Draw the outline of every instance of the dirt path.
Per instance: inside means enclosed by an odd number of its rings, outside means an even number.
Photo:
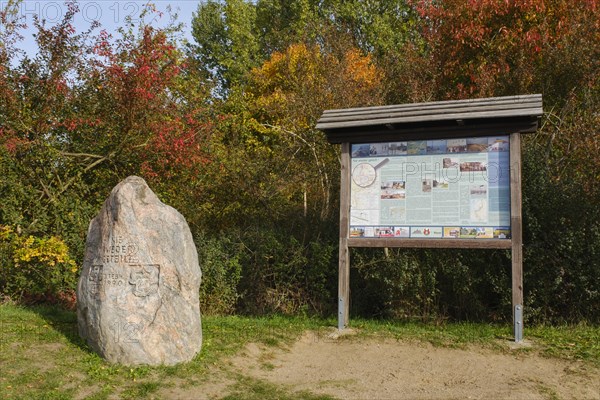
[[[437,348],[427,344],[412,344],[386,339],[326,339],[310,334],[306,334],[288,349],[274,349],[250,344],[243,353],[232,360],[230,365],[239,373],[282,386],[293,392],[305,390],[315,394],[325,394],[346,399],[600,399],[600,370],[584,363],[544,358],[532,352],[497,352],[480,348],[462,349]]]

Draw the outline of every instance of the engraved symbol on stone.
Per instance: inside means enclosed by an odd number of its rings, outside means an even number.
[[[142,324],[137,324],[132,322],[128,322],[122,325],[116,322],[108,328],[114,333],[114,337],[116,342],[130,343],[138,343],[139,341],[138,337],[143,327]]]
[[[138,247],[136,244],[129,244],[127,247],[127,254],[129,255],[133,255],[137,253],[139,248]]]
[[[148,264],[144,265],[132,265],[133,271],[130,273],[129,282],[133,287],[133,294],[138,297],[146,297],[157,292],[159,284],[159,274],[160,266],[156,264]]]
[[[139,260],[136,255],[137,254],[139,250],[139,246],[137,244],[131,243],[127,246],[126,254],[128,255],[129,261],[130,263],[134,263],[139,262]]]
[[[139,341],[137,338],[138,334],[139,334],[143,327],[142,324],[139,324],[129,323],[124,326],[123,333],[124,336],[123,341],[127,343],[138,343]]]
[[[100,286],[103,278],[103,265],[92,265],[89,276],[89,287],[90,293],[94,296],[98,294],[100,290]]]

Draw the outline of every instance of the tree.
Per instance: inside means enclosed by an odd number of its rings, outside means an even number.
[[[254,69],[251,74],[249,92],[252,96],[253,107],[256,119],[276,136],[281,160],[289,166],[285,169],[295,176],[285,176],[280,186],[297,193],[308,190],[320,210],[317,215],[323,220],[332,213],[332,174],[336,175],[337,167],[337,155],[326,141],[322,133],[313,128],[324,109],[372,105],[381,101],[381,73],[373,64],[369,56],[362,56],[357,49],[349,48],[342,57],[338,58],[336,54],[322,52],[321,47],[296,44],[291,46],[284,52],[277,52],[259,68]],[[306,201],[306,191],[303,196],[291,196]],[[297,181],[306,183],[304,188],[298,187]],[[290,165],[290,154],[295,168]]]
[[[254,2],[246,0],[229,0],[223,1],[211,0],[200,4],[192,20],[193,34],[196,44],[191,47],[191,54],[196,57],[201,68],[213,76],[224,94],[236,84],[245,84],[248,70],[259,65],[277,52],[284,52],[291,44],[302,43],[309,45],[330,46],[330,50],[338,46],[336,42],[341,41],[343,47],[349,45],[360,49],[364,54],[371,53],[377,58],[400,46],[414,34],[415,12],[402,0],[369,1],[309,0],[294,1],[274,0],[261,0]]]
[[[69,141],[64,124],[66,120],[73,118],[78,113],[72,106],[74,97],[71,87],[76,84],[85,67],[86,55],[83,49],[90,33],[76,34],[71,23],[78,7],[73,3],[68,3],[68,11],[61,22],[47,29],[43,21],[34,20],[38,33],[36,39],[41,50],[34,59],[23,57],[19,64],[13,52],[3,52],[2,82],[0,112],[0,145],[2,149],[2,197],[7,200],[0,213],[0,223],[21,226],[25,233],[44,234],[51,225],[57,234],[69,236],[69,243],[79,242],[80,236],[65,227],[89,210],[83,206],[70,212],[64,212],[86,196],[85,190],[65,197],[66,191],[76,183],[80,169],[65,149]],[[4,42],[14,47],[19,39],[19,30],[12,30]]]
[[[588,83],[597,70],[598,8],[594,2],[571,2],[563,0],[541,1],[506,1],[486,0],[469,2],[453,1],[438,2],[424,1],[412,1],[421,18],[421,33],[426,48],[419,61],[427,64],[434,72],[432,90],[434,98],[462,98],[470,96],[487,96],[529,92],[533,91],[544,92],[552,104],[560,99],[565,100],[572,89],[580,82]]]
[[[332,0],[319,2],[315,5],[320,9],[323,21],[330,21],[336,31],[340,33],[347,32],[353,39],[354,45],[363,51],[370,53],[377,59],[386,57],[388,53],[394,52],[414,36],[416,27],[416,16],[414,10],[403,0],[364,1],[354,0],[350,1]]]
[[[204,83],[202,77],[188,71],[183,54],[171,39],[169,29],[156,29],[143,24],[138,31],[121,29],[121,37],[115,41],[104,30],[96,37],[89,31],[77,35],[72,23],[77,11],[76,3],[68,2],[68,11],[61,22],[48,28],[43,21],[35,21],[39,51],[34,58],[24,57],[20,62],[11,58],[10,48],[18,32],[16,28],[2,33],[7,39],[1,49],[0,124],[0,196],[4,199],[0,213],[0,224],[9,226],[17,232],[44,240],[55,235],[67,243],[71,257],[81,262],[88,224],[114,185],[128,175],[140,175],[148,179],[163,198],[190,214],[189,194],[199,192],[203,165],[210,162],[210,156],[202,150],[212,128],[207,118],[206,98],[210,90]]]
[[[285,51],[274,53],[262,66],[251,71],[245,91],[237,93],[228,100],[233,112],[230,141],[241,144],[233,149],[238,166],[241,159],[246,161],[246,167],[241,167],[243,182],[234,185],[247,195],[241,203],[247,213],[249,204],[255,213],[238,226],[247,226],[248,233],[242,240],[248,244],[250,261],[240,283],[244,296],[253,300],[246,307],[263,311],[293,312],[308,304],[314,309],[320,309],[329,294],[325,283],[331,279],[335,248],[337,221],[337,179],[339,168],[337,149],[326,142],[324,135],[313,127],[324,109],[377,104],[381,99],[381,73],[368,56],[363,56],[357,49],[349,47],[342,55],[324,51],[319,45],[291,44]]]
[[[235,84],[242,83],[247,72],[261,61],[261,55],[256,34],[256,13],[255,6],[250,2],[242,0],[228,0],[224,2],[212,0],[200,4],[192,20],[192,34],[197,44],[192,45],[192,56],[196,58],[200,69],[212,76],[218,88],[223,96]]]

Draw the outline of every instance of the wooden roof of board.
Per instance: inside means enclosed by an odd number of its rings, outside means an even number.
[[[363,140],[419,139],[426,137],[437,138],[458,136],[467,134],[471,136],[486,136],[502,133],[506,134],[516,132],[527,133],[536,131],[543,112],[541,94],[449,101],[445,101],[344,109],[326,110],[318,121],[316,127],[325,132],[329,141],[333,143],[352,142]]]

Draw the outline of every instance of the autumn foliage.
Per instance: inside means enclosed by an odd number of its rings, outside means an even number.
[[[176,27],[156,28],[144,23],[109,32],[94,24],[85,32],[75,30],[76,2],[66,2],[64,19],[51,27],[36,19],[38,54],[29,56],[18,51],[23,25],[18,14],[18,2],[9,2],[0,13],[0,227],[11,234],[11,244],[0,244],[0,292],[4,294],[43,293],[45,285],[15,285],[17,261],[37,251],[60,255],[62,269],[53,268],[45,257],[29,257],[27,269],[60,272],[49,276],[48,298],[70,298],[72,261],[81,264],[87,225],[115,184],[132,173],[144,177],[161,198],[181,211],[191,225],[204,264],[203,309],[216,313],[329,312],[335,308],[338,227],[339,153],[314,126],[324,109],[494,96],[543,93],[545,114],[539,132],[524,139],[525,295],[528,317],[539,321],[598,320],[600,240],[600,142],[598,134],[600,98],[600,10],[597,1],[537,0],[416,0],[346,1],[212,0],[201,3],[192,19],[193,43],[179,43]],[[396,317],[510,319],[510,273],[505,253],[356,250],[353,254],[353,313]],[[29,243],[19,253],[12,244]]]

